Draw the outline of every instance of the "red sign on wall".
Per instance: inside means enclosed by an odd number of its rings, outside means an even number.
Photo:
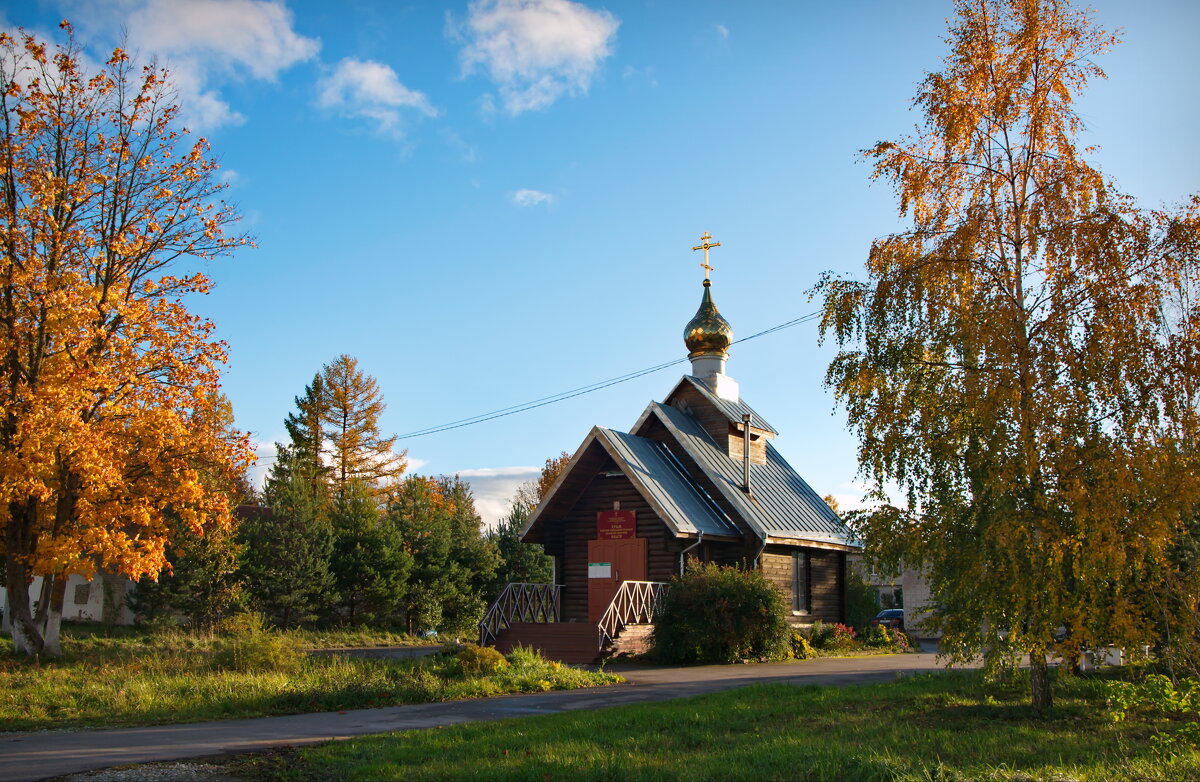
[[[634,510],[615,510],[598,512],[597,527],[597,540],[605,540],[634,539],[636,535],[636,518]]]

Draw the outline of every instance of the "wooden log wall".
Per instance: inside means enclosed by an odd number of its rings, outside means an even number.
[[[563,621],[588,621],[587,543],[596,539],[597,512],[612,510],[614,501],[620,501],[620,510],[636,510],[636,536],[647,540],[647,581],[667,581],[678,572],[678,556],[683,547],[692,542],[677,539],[624,475],[607,477],[601,473],[617,469],[611,458],[594,476],[591,482],[565,517],[551,525],[555,536],[561,536],[562,555],[558,581],[563,587],[561,611]]]
[[[844,597],[844,586],[845,556],[843,552],[809,549],[809,576],[812,609],[810,613],[813,619],[828,622],[845,622]]]
[[[793,604],[793,559],[791,550],[784,550],[777,548],[773,551],[764,551],[761,557],[761,569],[765,577],[783,596],[790,615]]]
[[[807,586],[810,593],[810,610],[806,612],[792,612],[794,567],[793,548],[772,545],[762,556],[761,565],[764,575],[784,596],[790,615],[789,621],[794,624],[808,624],[817,620],[831,623],[845,621],[845,553],[818,549],[798,549],[807,552],[809,569]]]
[[[739,462],[744,458],[742,426],[740,422],[732,422],[692,385],[688,383],[681,386],[678,391],[668,399],[667,404],[686,411],[696,419],[719,447],[732,458]],[[752,464],[766,464],[766,431],[751,426],[751,450],[750,455]]]

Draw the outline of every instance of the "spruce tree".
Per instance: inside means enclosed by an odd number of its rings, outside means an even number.
[[[403,601],[403,619],[410,632],[432,629],[467,630],[482,618],[485,592],[498,561],[481,536],[482,523],[475,509],[469,486],[459,478],[411,476],[397,486],[389,502],[388,520],[397,529],[414,561],[409,588]]]
[[[399,616],[412,565],[412,558],[404,549],[404,542],[396,528],[383,520],[369,487],[360,481],[351,481],[335,502],[332,515],[333,546],[330,564],[338,597],[333,618],[351,623],[387,624]]]
[[[333,577],[330,571],[333,538],[324,506],[313,497],[312,484],[301,474],[293,472],[269,482],[265,500],[271,505],[245,519],[239,530],[239,540],[244,546],[241,570],[254,607],[283,627],[309,622],[328,610],[335,598]]]

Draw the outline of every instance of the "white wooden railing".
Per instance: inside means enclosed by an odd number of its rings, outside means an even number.
[[[611,646],[623,628],[629,624],[644,624],[653,622],[660,602],[671,586],[664,582],[634,581],[623,581],[599,622],[599,647],[602,652]]]
[[[561,586],[552,584],[508,583],[499,596],[489,608],[479,626],[480,645],[494,644],[499,633],[515,622],[551,623],[559,621]]]

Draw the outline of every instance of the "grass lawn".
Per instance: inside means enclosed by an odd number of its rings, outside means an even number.
[[[1056,708],[1040,717],[1028,707],[1027,679],[1004,685],[986,685],[977,672],[911,676],[895,683],[841,688],[765,684],[701,697],[662,703],[360,738],[244,760],[239,771],[272,780],[614,780],[862,780],[930,782],[937,780],[1083,781],[1108,780],[1200,780],[1200,752],[1186,747],[1172,755],[1153,749],[1151,736],[1172,726],[1168,720],[1144,715],[1115,724],[1106,713],[1103,681],[1064,677],[1056,683]]]
[[[313,644],[309,635],[262,633],[231,650],[231,640],[210,634],[101,632],[76,627],[64,632],[64,658],[54,661],[36,661],[12,654],[9,638],[0,640],[0,726],[9,731],[166,724],[452,700],[510,693],[595,686],[620,681],[620,677],[561,666],[531,654],[514,655],[512,664],[490,673],[465,674],[455,658],[432,657],[415,660],[351,658],[335,654],[309,655],[296,650],[299,645],[310,647],[347,646],[345,635],[322,634]]]

